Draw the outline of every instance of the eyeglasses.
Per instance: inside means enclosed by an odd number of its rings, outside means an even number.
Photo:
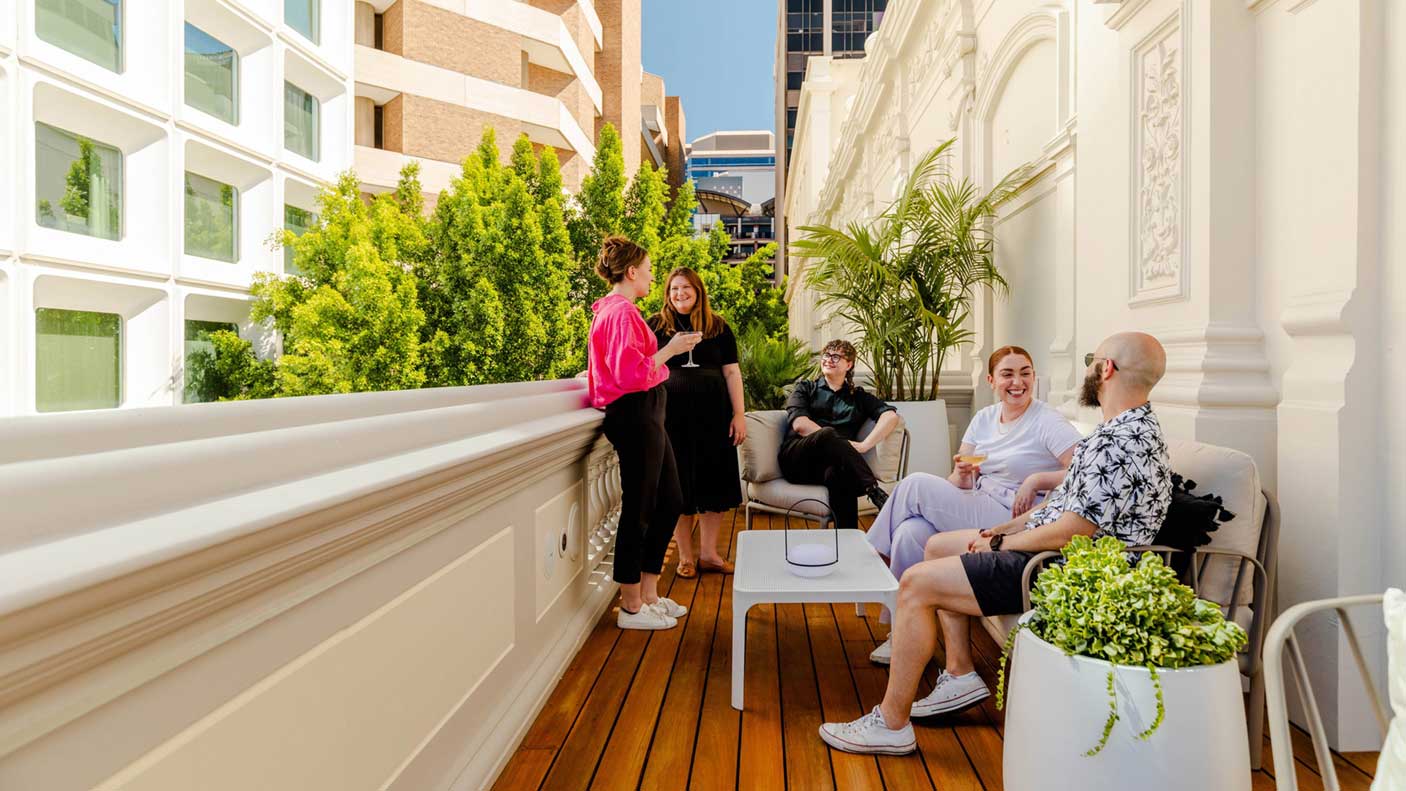
[[[832,352],[827,352],[822,355],[822,360],[826,362],[837,362],[848,359],[842,353]]]
[[[1115,372],[1118,370],[1116,362],[1111,358],[1097,356],[1095,353],[1088,353],[1084,356],[1084,360],[1086,367],[1091,366],[1095,360],[1103,360],[1108,362]]]

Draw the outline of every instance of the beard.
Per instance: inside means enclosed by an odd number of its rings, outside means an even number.
[[[1101,372],[1100,366],[1096,366],[1091,370],[1087,372],[1082,384],[1079,399],[1080,405],[1086,407],[1100,407],[1099,395]]]

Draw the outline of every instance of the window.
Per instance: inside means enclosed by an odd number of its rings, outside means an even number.
[[[115,72],[120,72],[122,67],[121,34],[122,0],[35,0],[36,32],[40,38],[94,63]]]
[[[122,158],[118,149],[39,122],[35,124],[36,178],[36,221],[40,226],[112,240],[119,239],[121,234],[121,212]]]
[[[121,318],[118,314],[43,308],[36,309],[36,409],[42,413],[86,409],[116,408],[121,403]]]
[[[290,205],[285,205],[285,217],[284,228],[299,238],[318,222],[318,216],[314,212]],[[284,245],[284,268],[285,274],[303,274],[294,264],[294,250],[292,246]]]
[[[285,16],[286,24],[300,33],[314,44],[320,43],[320,0],[284,0]]]
[[[232,263],[237,260],[237,247],[236,240],[238,191],[230,185],[187,171],[185,175],[185,252],[190,255]]]
[[[804,76],[804,72],[793,72],[787,72],[787,77],[786,88],[789,90],[799,90],[802,86]]]
[[[238,327],[235,323],[194,320],[186,320],[184,336],[184,384],[183,403],[202,403],[216,400],[218,396],[204,376],[207,360],[214,355],[214,345],[209,339],[210,333],[225,330],[238,334]]]
[[[316,98],[291,83],[285,82],[285,105],[284,112],[285,148],[316,162],[319,158],[319,147],[318,143],[320,104]]]
[[[193,25],[185,23],[185,103],[232,125],[238,123],[238,55],[232,47],[216,39]]]

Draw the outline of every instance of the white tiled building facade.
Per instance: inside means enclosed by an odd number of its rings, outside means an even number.
[[[0,181],[0,416],[83,409],[144,407],[185,402],[185,355],[200,346],[200,332],[231,324],[268,354],[274,342],[248,320],[248,289],[256,272],[284,272],[285,253],[267,244],[275,230],[308,221],[319,185],[352,166],[352,4],[325,0],[9,0],[0,4],[0,168],[8,176]]]

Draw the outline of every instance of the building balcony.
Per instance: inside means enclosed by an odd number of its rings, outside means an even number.
[[[363,45],[356,45],[356,96],[370,98],[380,106],[400,95],[409,95],[453,105],[484,115],[511,119],[522,125],[534,142],[574,152],[589,161],[594,155],[594,144],[564,103],[556,98],[408,59]]]
[[[559,72],[571,75],[580,82],[598,114],[602,112],[603,92],[573,36],[560,16],[522,2],[465,2],[461,0],[425,0],[430,4],[493,27],[516,34],[519,38],[519,44],[531,63]],[[375,13],[381,13],[394,4],[394,0],[377,0],[370,3]],[[601,35],[599,20],[592,29],[598,46]]]

